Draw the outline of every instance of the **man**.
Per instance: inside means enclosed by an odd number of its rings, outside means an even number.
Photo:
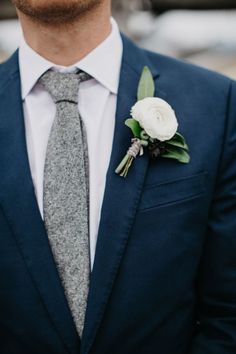
[[[110,19],[110,0],[14,0],[25,36],[20,48],[0,69],[0,350],[1,354],[212,354],[236,354],[236,85],[227,78],[166,57],[141,50],[120,34],[114,21]],[[144,65],[148,66],[155,80],[155,96],[166,100],[174,109],[178,120],[179,132],[184,135],[189,146],[191,162],[185,165],[161,157],[151,162],[147,151],[135,160],[126,179],[116,175],[115,170],[130,144],[131,133],[124,123],[137,99],[137,88]]]

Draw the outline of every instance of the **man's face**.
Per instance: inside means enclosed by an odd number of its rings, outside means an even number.
[[[21,12],[35,20],[43,23],[52,24],[62,24],[69,23],[77,18],[84,13],[91,10],[101,4],[106,2],[109,3],[109,0],[12,0],[13,3],[17,8]]]

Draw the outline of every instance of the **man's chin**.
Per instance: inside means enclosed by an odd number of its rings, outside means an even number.
[[[85,13],[91,10],[103,1],[99,0],[36,0],[38,1],[30,0],[12,0],[19,12],[20,12],[35,21],[42,23],[54,25],[59,25],[73,22],[74,21]]]

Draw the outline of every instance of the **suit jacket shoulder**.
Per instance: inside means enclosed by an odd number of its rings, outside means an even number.
[[[186,60],[183,60],[146,50],[143,50],[153,65],[158,67],[158,70],[164,70],[168,72],[174,82],[178,81],[182,81],[183,84],[191,84],[195,85],[202,84],[207,85],[206,89],[215,87],[217,83],[218,88],[224,85],[228,86],[231,81],[229,77],[223,75],[215,71],[204,68],[194,64]]]

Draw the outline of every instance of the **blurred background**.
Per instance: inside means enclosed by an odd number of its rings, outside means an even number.
[[[122,31],[130,37],[139,45],[148,49],[161,53],[184,59],[194,63],[217,71],[236,79],[236,0],[113,0],[113,15],[117,20]],[[6,59],[17,47],[20,41],[22,35],[19,23],[16,18],[15,10],[10,0],[0,0],[0,62]]]

